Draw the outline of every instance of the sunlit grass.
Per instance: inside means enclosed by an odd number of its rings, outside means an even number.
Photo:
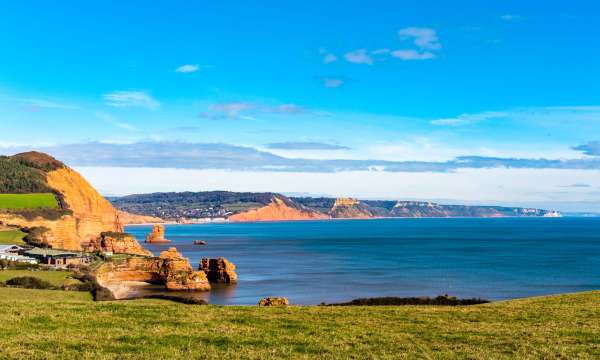
[[[92,302],[87,294],[59,291],[0,289],[0,358],[91,358],[95,359],[168,358],[217,358],[222,359],[311,358],[474,358],[478,359],[519,358],[600,358],[600,292],[592,292],[512,301],[465,307],[410,306],[346,307],[319,307],[315,306],[278,308],[238,307],[186,305],[158,300],[144,300],[113,302]]]

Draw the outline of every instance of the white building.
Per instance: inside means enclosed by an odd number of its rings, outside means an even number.
[[[36,259],[18,254],[25,249],[17,245],[0,245],[0,260],[5,260],[17,262],[33,264],[37,264],[38,262]]]

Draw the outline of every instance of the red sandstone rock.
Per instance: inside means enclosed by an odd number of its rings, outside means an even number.
[[[121,283],[126,282],[133,282],[137,281],[162,284],[169,290],[210,291],[210,284],[204,272],[200,271],[193,271],[188,259],[184,257],[173,247],[168,250],[161,253],[159,257],[133,258],[129,258],[122,261],[116,261],[106,262],[97,269],[94,274],[99,284],[107,289],[118,288]]]
[[[237,283],[237,275],[234,270],[236,268],[234,264],[230,262],[226,259],[221,257],[222,258],[214,259],[203,258],[200,263],[199,270],[203,271],[206,275],[210,283]]]
[[[285,306],[289,305],[289,300],[285,297],[268,297],[261,299],[258,304],[258,306]]]
[[[143,248],[131,234],[114,232],[102,232],[98,238],[91,242],[86,250],[89,251],[94,251],[111,252],[117,254],[129,254],[145,256],[152,256],[151,252]]]
[[[165,231],[164,225],[158,224],[154,224],[151,233],[147,235],[145,242],[148,243],[170,243],[170,240],[164,239]]]

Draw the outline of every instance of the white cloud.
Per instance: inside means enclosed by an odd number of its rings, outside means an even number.
[[[199,65],[195,64],[186,64],[177,68],[175,71],[181,73],[192,73],[197,71],[200,69]]]
[[[398,33],[401,39],[402,40],[406,40],[413,39],[416,46],[421,49],[430,50],[437,50],[441,48],[437,34],[436,30],[429,28],[411,27],[401,29]]]
[[[326,54],[323,59],[323,61],[326,65],[327,64],[337,61],[337,56],[334,56],[336,55],[329,53],[331,54]]]
[[[424,52],[419,52],[415,50],[411,49],[406,49],[408,50],[396,50],[391,53],[392,56],[398,58],[402,60],[424,60],[436,58],[434,53],[428,51]]]
[[[323,84],[325,87],[332,88],[336,88],[341,86],[344,84],[344,80],[336,78],[323,78]]]
[[[156,109],[160,107],[160,103],[156,100],[149,94],[143,91],[115,91],[110,93],[104,94],[103,97],[107,105],[115,107],[123,108],[130,107],[141,107],[151,109]]]
[[[505,118],[508,114],[504,112],[490,111],[480,113],[474,114],[462,114],[456,117],[452,118],[444,118],[433,120],[430,123],[434,125],[445,126],[458,126],[471,125],[483,121],[492,119]]]
[[[373,60],[369,54],[368,53],[366,49],[359,49],[354,51],[346,53],[343,57],[349,62],[359,64],[366,64],[371,65],[373,64]]]

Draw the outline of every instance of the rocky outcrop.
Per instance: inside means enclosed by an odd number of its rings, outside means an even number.
[[[170,243],[170,240],[165,239],[165,229],[164,225],[156,224],[154,225],[153,225],[151,233],[147,235],[145,242],[148,243]]]
[[[210,283],[237,283],[237,275],[235,272],[235,265],[223,257],[215,259],[203,258],[200,263],[199,270],[205,273]]]
[[[268,297],[261,299],[258,304],[258,306],[264,307],[265,306],[285,306],[289,305],[289,300],[285,297]]]
[[[164,223],[165,221],[159,217],[143,215],[135,214],[124,211],[118,210],[117,211],[120,223],[124,225],[143,224],[149,224]]]
[[[370,218],[375,217],[373,213],[369,211],[367,206],[363,204],[358,200],[350,198],[337,198],[330,212],[331,217],[336,218]]]
[[[115,260],[106,262],[99,267],[94,273],[95,278],[99,285],[113,292],[113,297],[117,299],[127,297],[124,293],[120,292],[124,284],[131,282],[135,283],[142,282],[164,285],[167,290],[174,291],[206,291],[210,290],[210,284],[204,271],[194,271],[187,258],[183,257],[175,248],[171,248],[161,253],[159,257],[132,257],[119,261]]]
[[[133,235],[125,233],[109,232],[103,232],[95,241],[91,242],[89,246],[86,250],[89,251],[100,251],[105,253],[124,254],[131,254],[145,256],[152,256],[151,252],[143,248],[137,241]]]
[[[235,214],[229,217],[229,221],[239,222],[262,221],[278,221],[301,220],[316,220],[330,218],[326,215],[300,206],[293,206],[291,202],[288,203],[278,196],[274,196],[272,200],[268,205],[255,209]]]

